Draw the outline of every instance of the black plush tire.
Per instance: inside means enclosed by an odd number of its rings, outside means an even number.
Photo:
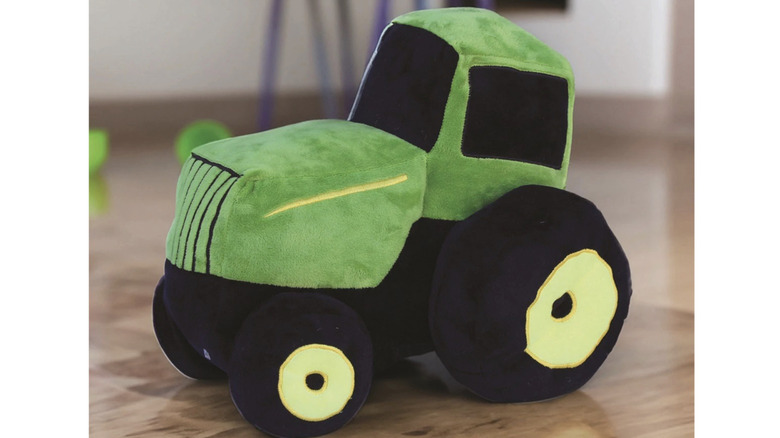
[[[455,226],[445,242],[438,260],[430,302],[429,317],[432,338],[438,355],[455,379],[483,398],[498,402],[526,402],[553,398],[576,390],[591,378],[613,348],[628,312],[631,284],[628,262],[620,245],[601,214],[591,202],[566,191],[540,186],[525,186],[514,190]]]
[[[163,276],[158,283],[154,294],[152,314],[154,331],[160,346],[169,361],[181,374],[192,379],[205,380],[221,379],[225,377],[225,373],[198,353],[188,342],[168,313],[164,303],[164,295],[165,277]]]
[[[336,299],[313,292],[278,294],[248,316],[236,337],[228,371],[231,395],[236,406],[246,420],[262,431],[279,437],[306,437],[322,435],[339,429],[352,419],[363,405],[369,392],[373,375],[373,357],[370,337],[360,317],[349,307]]]

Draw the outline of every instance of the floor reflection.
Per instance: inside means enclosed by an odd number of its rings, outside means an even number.
[[[441,362],[432,353],[419,358],[403,361],[378,378],[367,403],[352,422],[332,436],[362,436],[369,433],[373,436],[521,436],[526,433],[542,438],[591,437],[615,437],[615,431],[601,406],[581,390],[550,401],[521,404],[496,404],[481,400],[457,384],[453,385],[447,373],[440,373]],[[148,384],[128,389],[148,396],[160,397],[160,406],[153,418],[147,418],[143,428],[138,432],[151,434],[164,432],[179,436],[201,436],[199,432],[209,431],[208,437],[221,430],[227,436],[265,436],[243,420],[230,399],[226,381],[202,382],[188,380],[168,373],[165,378],[159,378]]]
[[[109,189],[105,179],[100,173],[96,173],[89,176],[89,216],[93,217],[102,215],[108,212],[109,208]]]

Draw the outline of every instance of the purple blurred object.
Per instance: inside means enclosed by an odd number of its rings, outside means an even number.
[[[350,113],[353,101],[357,91],[357,86],[354,73],[354,63],[352,43],[352,29],[348,0],[339,0],[337,4],[340,50],[341,72],[341,76],[343,91],[343,105],[346,116]]]
[[[495,10],[495,0],[476,0],[476,5],[477,7],[491,10]]]
[[[260,80],[261,84],[258,101],[257,130],[261,132],[270,128],[274,97],[273,91],[276,72],[276,65],[279,42],[279,35],[282,11],[282,0],[273,0],[269,20],[269,28],[264,51],[264,61],[261,67],[262,71]]]
[[[479,8],[489,9],[491,10],[495,10],[495,0],[475,0],[475,6]],[[464,6],[464,0],[447,0],[447,7],[460,7]]]
[[[314,53],[320,84],[320,91],[324,117],[330,119],[336,119],[338,110],[337,112],[335,97],[330,82],[330,76],[325,43],[325,36],[322,21],[322,14],[319,5],[319,0],[309,0],[309,5],[310,19],[312,30]]]
[[[389,20],[389,0],[378,0],[373,30],[373,36],[372,43],[369,47],[370,49],[368,59],[370,60],[377,46],[382,33]]]

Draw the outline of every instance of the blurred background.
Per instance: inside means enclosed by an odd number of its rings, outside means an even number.
[[[228,436],[256,436],[230,405],[224,386],[186,383],[166,362],[155,341],[148,316],[152,293],[163,269],[166,235],[174,215],[175,186],[181,166],[174,147],[181,132],[195,120],[213,120],[233,136],[316,118],[345,118],[379,33],[391,18],[414,9],[463,5],[493,8],[568,58],[573,67],[576,84],[573,142],[567,189],[592,200],[604,214],[630,259],[633,283],[632,309],[618,344],[600,372],[577,394],[539,405],[503,406],[481,403],[449,387],[446,372],[429,356],[421,367],[407,367],[377,383],[365,411],[344,434],[424,435],[428,427],[445,428],[445,435],[566,436],[691,436],[693,432],[694,88],[694,0],[502,0],[488,1],[336,0],[91,0],[89,6],[89,106],[90,142],[107,146],[90,175],[90,429],[97,436],[158,436],[161,431],[201,437],[223,430]],[[437,412],[452,412],[446,417],[430,417]]]
[[[273,11],[275,0],[234,0],[219,2],[207,0],[91,0],[90,5],[90,124],[110,127],[117,137],[130,127],[133,134],[181,127],[192,117],[218,118],[240,133],[256,130],[257,98],[262,91],[275,95],[272,119],[274,125],[331,115],[345,118],[344,96],[356,88],[376,39],[377,20],[385,20],[420,7],[442,7],[450,4],[487,5],[527,30],[568,58],[575,72],[578,101],[584,107],[596,101],[615,112],[595,120],[584,110],[576,112],[575,120],[613,128],[656,130],[670,115],[660,102],[676,98],[678,111],[692,115],[693,75],[693,0],[520,0],[478,1],[350,0],[282,0],[278,11]],[[327,102],[321,102],[323,91],[340,99],[334,112],[328,113]],[[628,120],[624,117],[626,107],[641,109]],[[276,48],[275,56],[269,57],[269,42]],[[324,66],[317,63],[318,50],[326,62]]]

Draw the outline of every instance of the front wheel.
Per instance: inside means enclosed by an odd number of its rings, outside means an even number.
[[[350,308],[338,300],[312,292],[302,293],[284,293],[277,295],[247,317],[236,338],[229,366],[230,390],[234,403],[245,419],[264,432],[280,437],[305,437],[322,435],[337,430],[353,418],[366,400],[371,384],[373,369],[372,345],[369,335],[360,317]]]
[[[628,310],[631,287],[628,260],[600,212],[591,202],[566,191],[540,186],[525,186],[514,190],[454,227],[440,253],[431,297],[429,319],[432,337],[438,354],[452,375],[476,394],[491,401],[508,402],[529,402],[556,397],[578,389],[592,377],[615,345]]]
[[[198,353],[189,343],[169,314],[164,304],[165,277],[163,276],[156,287],[153,300],[152,311],[153,327],[158,342],[166,357],[176,370],[186,377],[198,380],[211,380],[225,378],[225,373]]]

